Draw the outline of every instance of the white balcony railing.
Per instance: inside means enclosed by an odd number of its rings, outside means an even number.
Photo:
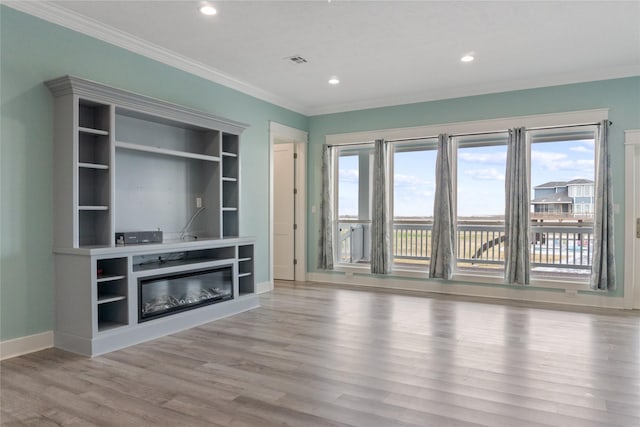
[[[586,274],[591,267],[593,251],[593,228],[591,224],[578,221],[569,222],[542,223],[532,220],[529,237],[532,268],[542,271],[550,269],[572,274]],[[495,221],[473,221],[465,220],[457,224],[457,260],[459,268],[500,268],[504,263],[505,236],[504,225]],[[430,260],[432,221],[408,221],[404,220],[394,222],[392,237],[393,257],[395,264],[418,264],[427,265]],[[339,222],[338,262],[343,264],[368,262],[370,246],[370,222],[350,221]]]

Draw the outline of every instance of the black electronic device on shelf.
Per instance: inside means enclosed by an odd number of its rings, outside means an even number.
[[[116,245],[134,245],[138,244],[163,243],[163,232],[159,230],[155,231],[145,231],[123,232],[115,232]]]

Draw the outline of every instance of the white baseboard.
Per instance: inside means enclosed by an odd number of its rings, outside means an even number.
[[[53,347],[53,330],[41,333],[17,338],[0,342],[0,360],[3,360],[34,352]]]
[[[391,290],[432,293],[513,300],[605,308],[620,309],[625,309],[624,298],[620,297],[610,297],[605,295],[588,293],[579,293],[571,289],[564,291],[555,291],[532,287],[522,286],[505,286],[470,284],[462,282],[404,278],[396,278],[390,277],[380,278],[363,274],[317,273],[308,273],[308,281],[341,285],[382,288],[387,290]]]
[[[262,282],[257,284],[256,287],[256,293],[260,294],[263,293],[272,291],[274,288],[273,282],[271,281],[265,281],[267,282]]]

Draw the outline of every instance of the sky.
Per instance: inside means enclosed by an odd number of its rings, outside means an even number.
[[[506,161],[506,145],[493,146],[458,148],[458,216],[504,215],[504,185]],[[399,152],[394,154],[394,217],[421,217],[433,215],[433,199],[435,191],[435,172],[436,150],[425,151]],[[581,140],[577,141],[549,142],[532,144],[531,153],[531,197],[533,198],[533,187],[549,181],[567,181],[579,178],[594,180],[594,140]],[[339,160],[339,216],[357,216],[358,210],[357,196],[359,175],[357,156],[341,156]]]

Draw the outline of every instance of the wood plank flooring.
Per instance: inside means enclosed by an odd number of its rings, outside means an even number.
[[[2,426],[34,425],[105,426],[468,426],[640,426],[640,316],[635,312],[564,308],[538,304],[511,303],[458,297],[404,295],[367,290],[343,289],[320,284],[278,283],[274,292],[261,296],[261,308],[166,337],[91,359],[52,349],[4,361],[0,365]]]

